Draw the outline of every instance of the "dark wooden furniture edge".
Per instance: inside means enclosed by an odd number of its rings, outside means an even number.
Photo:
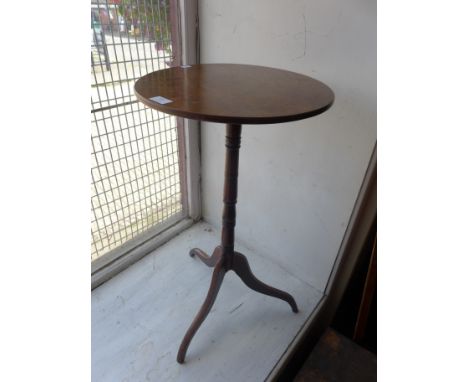
[[[373,246],[372,250],[364,287],[353,335],[353,340],[358,343],[362,341],[365,335],[366,327],[368,323],[373,298],[376,290],[377,280],[377,245],[376,234],[373,240]]]
[[[317,342],[330,324],[349,282],[365,241],[377,217],[377,145],[376,143],[371,158],[346,231],[323,297],[319,304],[309,317],[304,326],[266,379],[266,381],[283,382],[289,382],[294,375],[298,372],[313,347]]]
[[[295,115],[285,116],[280,118],[274,117],[269,118],[265,117],[258,118],[252,117],[241,117],[241,118],[233,116],[225,117],[200,116],[200,114],[181,111],[172,109],[168,106],[149,101],[134,90],[134,92],[138,100],[147,106],[161,112],[189,119],[208,122],[213,122],[225,124],[231,123],[236,124],[258,125],[263,124],[272,124],[296,121],[309,118],[323,113],[333,106],[334,100],[328,105],[310,112]]]

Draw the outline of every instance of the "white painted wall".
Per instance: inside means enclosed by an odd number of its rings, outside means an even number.
[[[201,63],[244,63],[282,68],[314,77],[326,83],[334,90],[336,99],[333,107],[323,115],[297,122],[273,125],[244,125],[240,160],[240,172],[236,240],[271,258],[281,266],[318,289],[323,290],[334,262],[376,140],[376,0],[255,0],[199,0]],[[221,124],[203,123],[201,132],[203,216],[209,223],[219,226],[221,221],[224,148],[224,128]]]

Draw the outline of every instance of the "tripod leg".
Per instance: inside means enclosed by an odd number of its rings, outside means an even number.
[[[298,313],[298,309],[295,301],[293,297],[289,294],[285,292],[270,286],[257,279],[252,272],[247,259],[242,253],[234,252],[232,268],[245,284],[250,288],[260,293],[281,299],[289,303],[294,313]]]
[[[222,253],[222,249],[220,246],[216,247],[212,255],[213,256],[208,256],[205,252],[200,249],[196,248],[192,249],[189,253],[191,257],[197,256],[203,263],[210,267],[214,267],[220,258]]]
[[[185,335],[179,348],[177,356],[177,362],[182,363],[184,362],[186,353],[192,339],[195,334],[207,316],[210,310],[213,305],[222,283],[226,271],[223,265],[223,260],[221,257],[214,267],[211,283],[205,300],[199,311]]]

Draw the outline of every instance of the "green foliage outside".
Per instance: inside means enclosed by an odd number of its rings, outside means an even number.
[[[140,30],[141,36],[152,41],[156,41],[159,50],[170,50],[171,30],[169,12],[169,0],[142,0],[138,1],[132,0],[122,0],[118,7],[118,12],[125,20],[126,24]]]

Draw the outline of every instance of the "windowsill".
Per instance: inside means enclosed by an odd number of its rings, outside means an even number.
[[[267,259],[241,246],[236,247],[247,256],[252,269],[259,279],[294,295],[300,311],[294,315],[287,303],[255,292],[247,288],[233,272],[227,273],[216,301],[209,315],[195,336],[188,350],[185,365],[180,365],[176,361],[178,346],[204,299],[209,286],[212,270],[199,261],[188,256],[189,249],[198,247],[210,253],[219,243],[219,233],[206,223],[197,223],[96,289],[92,293],[92,379],[96,381],[210,381],[231,380],[254,381],[264,380],[282,356],[315,308],[322,297],[322,293],[306,283],[298,279]]]
[[[156,226],[128,241],[119,247],[109,252],[103,256],[93,261],[91,265],[91,288],[94,289],[100,285],[113,277],[148,254],[155,251],[157,248],[170,240],[193,224],[193,220],[189,218],[181,219],[181,215],[176,215],[157,225]]]

